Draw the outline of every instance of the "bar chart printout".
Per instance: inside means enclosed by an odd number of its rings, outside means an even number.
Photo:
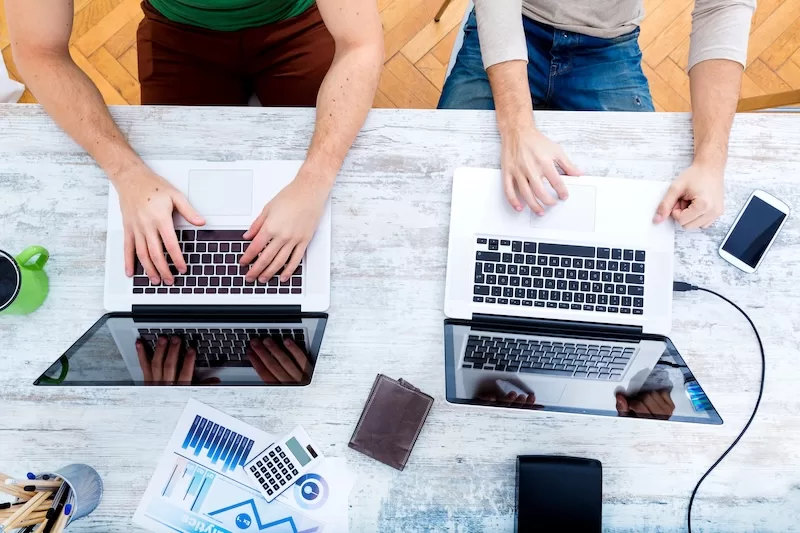
[[[249,455],[268,447],[274,439],[267,434],[192,399],[184,411],[134,517],[134,523],[154,532],[178,533],[322,533],[330,525],[308,516],[308,512],[278,501],[267,503],[256,490],[250,487],[243,467]]]

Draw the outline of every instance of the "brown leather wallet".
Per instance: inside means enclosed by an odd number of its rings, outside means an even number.
[[[387,465],[402,471],[405,466],[434,401],[432,397],[422,392],[403,380],[396,381],[380,373],[375,381],[362,414],[349,443],[349,447]]]

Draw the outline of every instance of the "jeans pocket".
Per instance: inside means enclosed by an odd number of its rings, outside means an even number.
[[[616,44],[628,42],[634,40],[638,40],[640,33],[640,28],[638,27],[630,32],[619,36],[614,38],[609,39],[610,42]]]

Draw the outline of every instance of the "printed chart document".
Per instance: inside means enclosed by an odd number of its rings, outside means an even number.
[[[325,458],[317,469],[302,476],[278,498],[268,504],[256,489],[251,488],[243,468],[250,458],[274,442],[275,437],[194,400],[189,400],[134,516],[134,523],[153,532],[214,533],[346,533],[348,529],[348,498],[356,477],[347,467],[344,458]]]

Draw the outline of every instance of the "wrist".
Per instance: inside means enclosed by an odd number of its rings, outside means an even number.
[[[692,164],[694,166],[700,167],[719,174],[723,174],[727,161],[727,149],[717,146],[702,146],[696,148]]]
[[[132,157],[125,157],[117,159],[107,164],[100,164],[112,183],[119,189],[121,187],[135,181],[139,175],[148,170],[148,168],[142,160],[133,153]]]
[[[535,123],[533,118],[532,111],[527,113],[522,112],[518,113],[503,114],[498,111],[497,118],[498,129],[502,137],[516,134],[518,135],[527,131],[536,131]]]
[[[306,188],[315,191],[323,192],[326,197],[330,192],[333,187],[337,176],[338,170],[326,165],[316,165],[307,161],[301,167],[296,176],[294,181]]]

